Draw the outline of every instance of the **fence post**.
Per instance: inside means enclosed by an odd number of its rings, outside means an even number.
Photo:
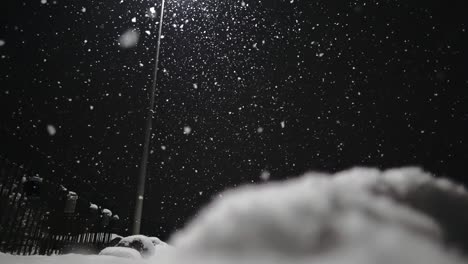
[[[26,255],[36,254],[47,255],[64,252],[79,246],[97,249],[107,245],[111,239],[113,220],[111,211],[106,209],[101,211],[101,207],[96,206],[84,198],[77,207],[78,194],[71,192],[62,192],[66,189],[48,182],[43,183],[42,178],[36,176],[28,177],[29,170],[8,161],[0,157],[0,251]],[[68,194],[67,196],[62,198],[61,194]]]

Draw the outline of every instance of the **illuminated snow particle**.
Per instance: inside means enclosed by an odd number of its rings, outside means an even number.
[[[4,40],[0,39],[0,47],[5,45],[6,43]]]
[[[162,145],[161,148],[161,150],[166,150],[166,146]]]
[[[148,35],[151,35],[151,32],[148,30],[147,30],[144,32]]]
[[[156,12],[155,7],[150,7],[149,11],[150,11],[151,14],[155,14]]]
[[[285,128],[285,121],[282,121],[281,123],[281,127],[284,128]]]
[[[122,48],[131,48],[136,46],[139,40],[139,32],[134,29],[129,29],[122,34],[119,39],[119,43]]]
[[[190,134],[192,130],[190,126],[185,126],[184,129],[184,134],[186,135]]]
[[[198,89],[198,84],[197,83],[193,83],[193,87],[194,89]]]
[[[47,0],[41,0],[41,4],[46,4],[47,2]]]
[[[137,20],[136,17],[133,17],[131,20],[131,22],[136,23]]]
[[[263,181],[267,181],[269,180],[271,176],[270,172],[266,171],[262,171],[260,177],[261,180]]]
[[[56,133],[56,128],[52,125],[48,124],[50,125],[47,125],[47,132],[48,132],[50,136],[54,136]]]
[[[257,133],[263,133],[264,129],[263,127],[259,127],[257,130]]]

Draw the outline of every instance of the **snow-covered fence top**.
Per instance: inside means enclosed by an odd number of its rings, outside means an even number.
[[[110,242],[112,233],[119,233],[119,217],[110,210],[99,205],[99,201],[89,201],[76,189],[71,189],[49,182],[47,178],[30,172],[23,167],[0,157],[0,252],[19,254],[55,254],[72,251],[78,248],[81,252],[86,251],[98,252]]]

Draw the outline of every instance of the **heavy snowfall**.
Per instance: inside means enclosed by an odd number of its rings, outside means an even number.
[[[0,3],[0,264],[131,264],[350,264],[459,264],[468,262],[468,200],[466,168],[468,157],[468,29],[466,0],[366,0],[341,1],[323,0],[106,0],[13,0]]]

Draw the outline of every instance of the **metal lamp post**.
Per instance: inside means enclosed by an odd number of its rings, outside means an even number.
[[[149,152],[149,147],[151,139],[152,124],[153,112],[155,102],[155,98],[157,86],[158,73],[159,67],[159,60],[160,48],[164,14],[165,0],[162,0],[160,15],[158,38],[157,45],[154,72],[149,106],[146,120],[145,139],[143,148],[143,152],[137,185],[136,199],[135,206],[133,226],[132,230],[133,234],[140,234],[141,221],[142,217],[143,205],[144,198],[145,184],[147,172],[147,167]]]

